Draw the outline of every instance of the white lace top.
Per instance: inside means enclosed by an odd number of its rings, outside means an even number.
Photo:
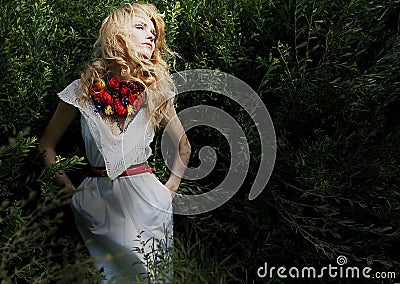
[[[144,108],[142,107],[133,119],[127,122],[128,123],[121,134],[115,135],[109,125],[108,126],[99,113],[95,111],[94,103],[90,99],[82,105],[81,94],[78,93],[79,79],[74,81],[58,94],[59,98],[65,102],[78,108],[82,114],[81,121],[82,134],[85,145],[85,149],[88,161],[92,167],[106,167],[108,175],[111,180],[119,176],[121,173],[132,165],[138,164],[144,162],[151,156],[152,152],[150,145],[154,137],[154,133],[150,124],[146,117]]]

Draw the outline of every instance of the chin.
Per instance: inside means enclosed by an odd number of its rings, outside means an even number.
[[[152,55],[151,53],[147,51],[148,52],[140,52],[138,53],[141,58],[142,56],[142,58],[147,60],[151,59]]]

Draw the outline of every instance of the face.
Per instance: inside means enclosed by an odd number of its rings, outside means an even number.
[[[156,33],[154,25],[152,21],[148,17],[140,15],[135,15],[134,18],[131,36],[131,41],[137,50],[139,54],[143,55],[145,58],[150,59],[155,49],[155,45]]]

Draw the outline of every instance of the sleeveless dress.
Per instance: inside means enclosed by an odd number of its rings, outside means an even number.
[[[96,268],[102,271],[106,278],[102,283],[166,283],[172,281],[172,265],[170,259],[173,233],[172,202],[172,197],[168,189],[150,172],[127,176],[117,177],[125,170],[131,166],[145,162],[152,154],[150,144],[154,137],[154,133],[145,116],[145,109],[141,108],[133,119],[126,127],[124,132],[117,136],[113,134],[93,105],[91,99],[82,104],[78,90],[79,80],[75,80],[62,91],[58,95],[61,100],[78,108],[81,114],[81,129],[88,161],[92,167],[105,167],[109,177],[86,177],[79,186],[77,192],[72,196],[71,206],[74,213],[76,225],[94,260]]]

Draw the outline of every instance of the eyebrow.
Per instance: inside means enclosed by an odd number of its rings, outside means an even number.
[[[136,20],[136,22],[138,22],[144,25],[144,26],[148,26],[149,25],[145,22],[141,20]]]

